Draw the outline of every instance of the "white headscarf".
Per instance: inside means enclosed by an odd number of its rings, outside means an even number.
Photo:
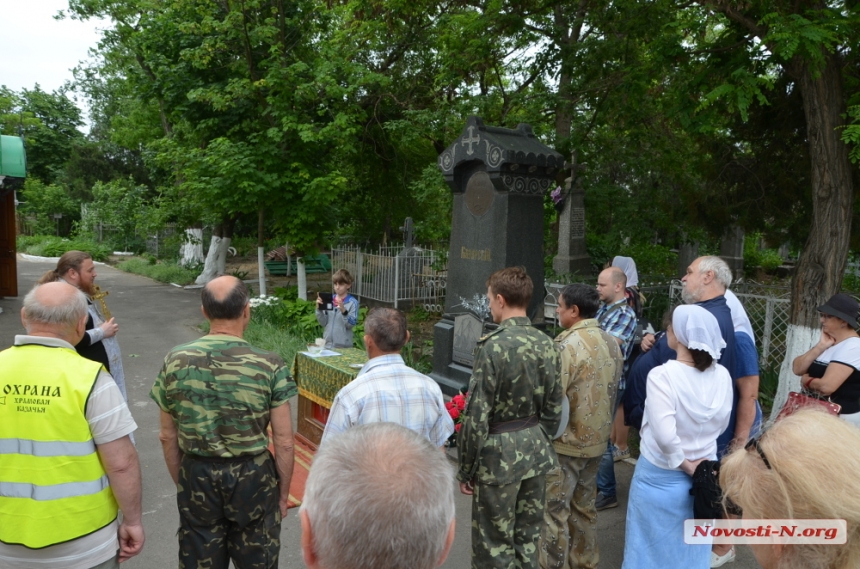
[[[700,306],[694,305],[680,305],[674,310],[672,320],[672,329],[679,343],[692,350],[703,350],[710,354],[715,361],[719,360],[722,350],[726,347],[726,343],[722,337],[720,328],[717,320],[710,312]]]
[[[627,278],[627,287],[638,286],[638,274],[635,262],[631,257],[615,256],[612,261],[612,267],[616,267],[622,269]]]

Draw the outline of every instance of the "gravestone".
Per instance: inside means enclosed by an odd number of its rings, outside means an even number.
[[[461,303],[486,294],[486,281],[493,272],[506,267],[523,266],[534,282],[534,294],[526,312],[531,319],[537,317],[543,298],[543,239],[544,197],[555,185],[555,177],[564,164],[562,156],[537,140],[530,125],[521,124],[514,129],[486,126],[479,117],[469,117],[461,135],[439,156],[438,165],[453,192],[453,214],[448,263],[445,314],[434,330],[434,377],[446,393],[453,394],[467,385],[472,368],[454,360],[454,339],[457,334],[454,317],[467,312]]]
[[[687,268],[690,266],[695,259],[699,257],[699,242],[683,242],[678,249],[678,269],[679,279],[686,275]]]
[[[584,191],[579,173],[582,168],[576,161],[575,151],[570,164],[565,165],[570,171],[570,177],[566,178],[563,190],[564,200],[563,208],[559,213],[559,226],[558,253],[553,259],[553,270],[557,275],[574,274],[591,274],[590,258],[587,253],[585,234],[585,224]]]
[[[396,256],[397,267],[395,273],[389,277],[392,281],[396,278],[398,295],[407,298],[413,298],[415,292],[414,288],[417,284],[416,275],[420,274],[423,268],[423,257],[420,250],[414,246],[414,225],[411,217],[407,217],[403,226],[399,228],[403,232],[404,240],[404,247]],[[396,299],[395,307],[403,307]]]
[[[468,367],[472,366],[474,359],[474,350],[478,340],[481,336],[483,331],[483,323],[480,318],[470,313],[455,315],[454,320],[453,361]]]
[[[736,225],[729,225],[726,228],[720,244],[720,256],[728,265],[732,272],[734,280],[743,275],[744,265],[743,251],[744,252],[745,233],[743,229]]]

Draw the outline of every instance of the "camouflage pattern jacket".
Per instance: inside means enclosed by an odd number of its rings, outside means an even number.
[[[562,368],[561,385],[565,386],[570,408],[570,416],[568,424],[560,438],[552,442],[557,454],[588,459],[602,455],[606,449],[610,434],[618,384],[623,369],[624,355],[614,337],[602,330],[597,319],[583,319],[554,339],[562,348]]]
[[[179,447],[185,453],[197,456],[226,458],[258,454],[266,450],[271,409],[287,403],[298,391],[280,355],[253,346],[241,338],[225,335],[207,335],[197,340],[175,347],[166,357],[162,368],[149,395],[163,411],[173,416],[177,426]]]
[[[514,317],[503,321],[500,327],[479,340],[461,429],[458,436],[459,458],[458,480],[494,485],[505,485],[546,473],[557,464],[557,458],[551,444],[551,437],[559,427],[562,392],[559,382],[560,353],[548,335],[532,327],[528,317]],[[489,425],[534,416],[538,416],[540,424],[518,431],[489,435]]]

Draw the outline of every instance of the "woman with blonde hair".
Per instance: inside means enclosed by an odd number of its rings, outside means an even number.
[[[745,519],[780,519],[845,520],[847,525],[847,541],[844,545],[830,544],[770,544],[750,545],[759,563],[764,569],[854,569],[860,566],[860,485],[857,478],[860,471],[860,456],[856,453],[860,445],[860,429],[825,412],[814,409],[802,409],[778,421],[758,438],[723,459],[720,474],[720,482],[725,499],[741,508]]]

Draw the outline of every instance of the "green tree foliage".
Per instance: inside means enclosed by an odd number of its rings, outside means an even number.
[[[4,134],[19,134],[24,137],[27,156],[28,176],[33,176],[47,183],[57,182],[65,164],[71,154],[74,143],[83,139],[83,134],[79,129],[83,124],[80,110],[63,89],[46,94],[37,84],[32,90],[24,89],[19,94],[14,94],[7,90],[5,95],[0,93],[0,99],[6,99],[11,94],[13,105],[11,112],[0,118]]]
[[[73,221],[80,218],[80,203],[70,197],[63,187],[53,184],[46,184],[36,177],[28,177],[19,195],[20,202],[18,210],[24,217],[27,222],[27,228],[33,234],[56,234],[67,235]],[[55,215],[63,216],[58,220]]]

